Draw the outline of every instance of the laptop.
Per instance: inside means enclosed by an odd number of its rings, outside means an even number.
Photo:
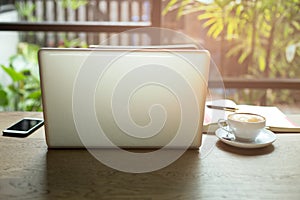
[[[131,49],[75,48],[41,48],[38,55],[45,126],[46,141],[49,148],[108,148],[114,146],[122,148],[160,148],[164,147],[177,148],[199,148],[201,144],[205,101],[206,97],[210,60],[209,52],[205,50]]]

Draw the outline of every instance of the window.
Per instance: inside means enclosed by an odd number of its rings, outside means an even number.
[[[300,85],[300,33],[300,28],[299,4],[292,0],[278,2],[260,0],[254,1],[239,1],[233,0],[218,4],[212,1],[178,1],[134,0],[130,1],[106,0],[79,1],[69,0],[25,0],[19,1],[9,0],[0,2],[0,37],[3,53],[0,62],[2,66],[0,74],[0,110],[41,110],[39,83],[37,77],[37,60],[34,56],[39,48],[43,46],[54,47],[84,47],[106,41],[106,44],[113,45],[141,44],[145,45],[153,43],[146,35],[126,36],[112,40],[110,36],[115,33],[140,27],[164,27],[185,33],[211,52],[213,59],[223,76],[227,97],[241,104],[277,105],[288,112],[297,112],[299,107]],[[210,79],[210,86],[214,88],[214,81]],[[13,65],[13,70],[7,67]],[[35,87],[29,88],[28,84]],[[21,88],[23,93],[18,92]]]

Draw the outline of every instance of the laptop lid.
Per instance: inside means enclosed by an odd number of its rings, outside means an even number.
[[[170,51],[165,49],[137,49],[82,49],[44,48],[39,51],[39,61],[46,139],[49,148],[110,147],[114,145],[125,148],[160,148],[166,146],[173,148],[179,148],[187,146],[191,148],[198,148],[201,144],[203,119],[208,79],[210,56],[206,50],[174,50]]]

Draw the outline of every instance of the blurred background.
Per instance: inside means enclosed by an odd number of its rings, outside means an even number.
[[[143,45],[176,44],[182,42],[170,37],[157,41],[145,33],[128,34],[124,33],[117,37],[111,37],[118,33],[138,28],[153,27],[159,27],[171,29],[185,34],[190,37],[198,44],[211,52],[214,61],[223,77],[226,90],[226,98],[233,99],[237,104],[268,105],[277,106],[286,113],[300,113],[300,0],[171,0],[25,0],[0,0],[0,111],[42,111],[42,106],[38,72],[37,51],[42,47],[86,47],[97,44],[114,45]],[[216,87],[214,80],[210,80],[210,87]]]

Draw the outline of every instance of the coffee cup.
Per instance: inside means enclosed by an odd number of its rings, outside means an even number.
[[[228,132],[229,133],[233,134],[237,140],[246,141],[251,141],[255,140],[255,139],[261,131],[261,130],[265,128],[266,124],[266,118],[262,116],[257,114],[247,113],[233,113],[229,115],[228,114],[227,120],[221,118],[218,122],[219,127]]]

